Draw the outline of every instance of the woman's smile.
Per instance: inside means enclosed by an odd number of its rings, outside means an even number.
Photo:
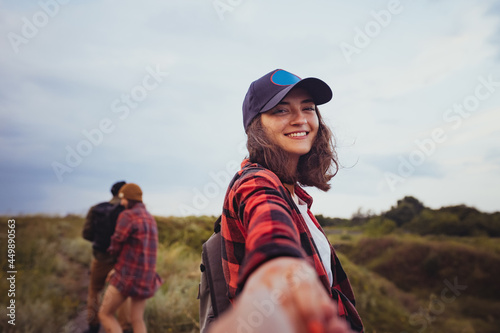
[[[285,135],[291,138],[295,138],[300,139],[305,138],[309,133],[310,132],[302,131],[300,132],[293,132]]]

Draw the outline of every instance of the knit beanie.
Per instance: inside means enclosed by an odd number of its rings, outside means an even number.
[[[132,183],[128,183],[124,185],[120,188],[119,195],[120,198],[124,198],[128,200],[133,200],[137,201],[142,202],[142,191],[140,187],[136,184]]]

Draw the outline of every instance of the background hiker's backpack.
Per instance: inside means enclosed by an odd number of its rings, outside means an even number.
[[[111,237],[114,233],[118,216],[125,208],[118,204],[112,204],[109,202],[104,202],[97,205],[92,208],[91,216],[93,236],[90,240],[93,241],[93,248],[101,252],[105,252],[109,246]]]
[[[202,245],[202,261],[200,266],[201,274],[201,281],[199,287],[199,292],[198,296],[200,303],[199,310],[200,333],[204,333],[208,330],[208,326],[220,315],[231,306],[227,293],[227,287],[222,266],[222,238],[220,232],[220,228],[221,216],[215,221],[214,232],[208,240]]]

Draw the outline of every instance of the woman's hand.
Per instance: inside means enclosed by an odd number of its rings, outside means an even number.
[[[213,324],[210,332],[223,332],[252,333],[263,332],[296,333],[319,333],[323,332],[340,333],[352,333],[345,321],[338,317],[336,304],[330,298],[320,281],[315,271],[305,260],[294,258],[282,257],[267,262],[257,269],[248,279],[242,292],[234,304],[234,307]]]

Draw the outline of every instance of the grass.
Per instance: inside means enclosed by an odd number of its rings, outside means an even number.
[[[50,333],[57,332],[68,320],[76,315],[80,302],[79,293],[84,292],[84,287],[75,283],[75,276],[82,274],[84,270],[79,263],[69,255],[80,253],[77,258],[82,259],[81,245],[76,246],[80,249],[75,251],[75,244],[81,244],[75,238],[77,234],[75,229],[81,226],[81,218],[76,219],[72,217],[65,218],[42,216],[35,215],[16,218],[16,255],[15,267],[17,271],[16,278],[16,327],[8,325],[6,320],[1,320],[0,327],[5,332],[25,332]],[[9,288],[6,279],[0,279],[0,293],[5,296]],[[1,255],[0,263],[4,272],[8,270],[6,255]],[[2,254],[6,253],[6,243],[2,242]],[[70,254],[66,253],[64,249],[69,250]],[[4,221],[9,218],[1,217]]]
[[[349,244],[343,244],[342,248],[346,256],[357,265],[347,265],[348,274],[353,282],[353,287],[363,302],[358,307],[367,325],[367,333],[371,330],[379,332],[383,324],[388,323],[393,316],[383,319],[385,312],[396,314],[401,313],[390,307],[390,302],[399,299],[394,305],[408,311],[406,314],[407,332],[417,331],[434,332],[461,332],[470,328],[469,332],[496,332],[500,324],[500,290],[497,282],[500,266],[500,256],[490,250],[494,243],[487,243],[483,246],[477,241],[471,238],[464,239],[462,244],[455,236],[448,239],[444,236],[436,237],[420,237],[412,235],[393,235],[381,237],[361,237]],[[411,302],[406,302],[394,293],[382,301],[389,311],[377,311],[374,319],[372,309],[365,307],[366,300],[375,297],[381,300],[378,294],[380,279],[390,281],[397,290],[411,296]],[[370,272],[361,283],[359,276],[359,266]],[[395,330],[397,323],[391,323],[392,330],[386,332],[400,332],[399,328]],[[368,286],[371,290],[368,295],[363,294]],[[372,327],[371,319],[377,322],[376,327]]]
[[[364,267],[356,265],[343,255],[338,253],[339,258],[350,279],[355,295],[357,304],[356,305],[365,326],[365,332],[399,332],[408,331],[412,326],[407,322],[411,312],[417,310],[419,303],[415,297],[398,289],[394,284],[384,278],[373,273]]]
[[[346,252],[353,261],[366,266],[375,272],[391,280],[401,289],[415,292],[422,289],[440,292],[443,288],[445,280],[452,281],[456,279],[462,284],[467,285],[467,292],[488,299],[500,299],[500,288],[496,278],[500,273],[500,256],[480,247],[457,243],[456,239],[452,241],[439,241],[413,236],[385,236],[380,238],[366,237],[361,239]]]
[[[357,230],[345,230],[327,235],[335,247],[353,286],[357,301],[357,307],[364,321],[367,333],[395,332],[465,332],[483,333],[496,332],[500,326],[500,292],[496,277],[500,272],[500,243],[496,238],[475,237],[419,236],[395,233],[384,236],[368,236]],[[63,332],[68,323],[84,306],[82,299],[86,294],[87,269],[91,258],[91,245],[80,237],[84,219],[77,216],[35,216],[16,217],[16,267],[18,271],[16,282],[16,330],[4,320],[0,322],[0,332]],[[201,244],[211,235],[215,216],[193,217],[157,217],[160,242],[156,269],[165,282],[152,299],[148,299],[145,316],[149,332],[198,332],[198,291]],[[468,287],[457,296],[449,292],[442,293],[446,287],[445,280],[452,282],[455,277]],[[7,295],[7,279],[0,279],[0,294]],[[7,271],[7,258],[2,254],[0,261],[3,272]],[[2,253],[6,253],[6,242],[2,241]]]
[[[200,258],[197,253],[184,244],[174,243],[169,246],[161,245],[158,252],[157,269],[160,276],[164,279],[164,283],[160,289],[152,299],[148,300],[145,316],[148,326],[151,332],[195,332],[199,330],[198,325],[198,303],[197,299],[198,285],[200,278],[200,273],[199,268]]]

